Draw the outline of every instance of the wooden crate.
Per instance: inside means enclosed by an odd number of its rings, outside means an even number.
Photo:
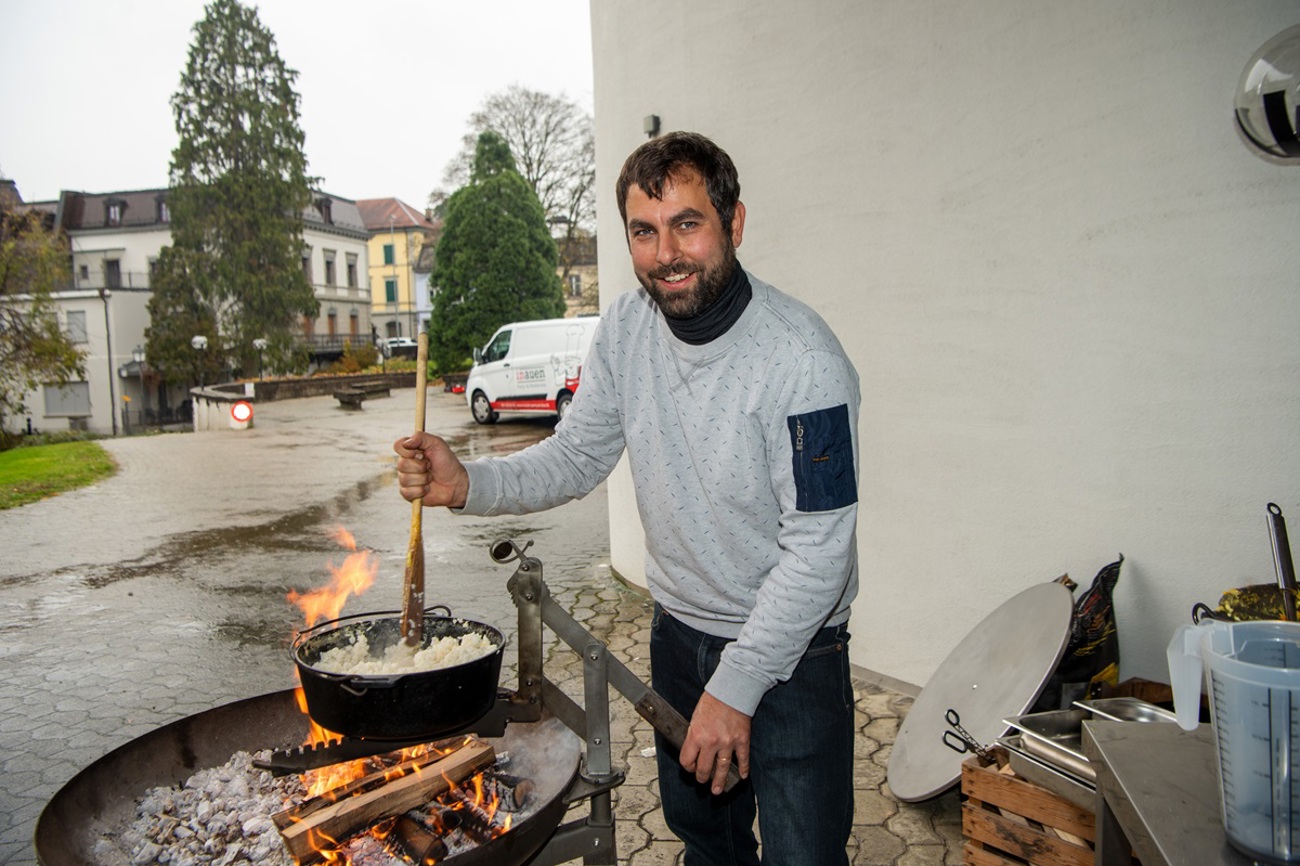
[[[974,756],[963,763],[961,779],[963,836],[967,839],[963,851],[963,862],[968,866],[1092,866],[1094,862],[1094,814],[1010,772],[1004,750],[994,749],[995,762],[985,762]]]

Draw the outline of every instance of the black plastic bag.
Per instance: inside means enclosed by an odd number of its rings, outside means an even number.
[[[1123,558],[1122,553],[1117,560],[1101,569],[1088,589],[1076,599],[1066,652],[1032,708],[1032,713],[1071,708],[1073,701],[1097,696],[1104,685],[1115,687],[1118,683],[1120,649],[1114,609],[1113,592],[1119,578]],[[1072,589],[1074,585],[1064,577],[1063,582]]]

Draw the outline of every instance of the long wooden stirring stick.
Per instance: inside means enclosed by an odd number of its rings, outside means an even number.
[[[424,549],[422,537],[422,499],[417,499],[412,502],[411,528],[406,561],[401,629],[402,638],[408,646],[419,646],[422,642],[424,599]],[[416,406],[415,431],[420,432],[424,431],[427,388],[427,370],[428,336],[423,331],[418,338],[416,381]]]

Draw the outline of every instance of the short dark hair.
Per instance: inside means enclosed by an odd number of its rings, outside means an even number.
[[[729,233],[741,191],[735,166],[728,154],[705,136],[690,132],[672,132],[643,143],[626,159],[617,181],[616,190],[621,217],[625,227],[627,220],[626,204],[628,191],[634,183],[651,198],[661,199],[665,182],[676,173],[684,169],[694,169],[703,178],[708,196],[720,218],[723,230]]]

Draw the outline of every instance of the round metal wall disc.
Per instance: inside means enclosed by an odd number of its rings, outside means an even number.
[[[988,746],[1008,729],[1003,719],[1021,714],[1031,707],[1056,668],[1067,647],[1073,611],[1073,596],[1061,583],[1049,582],[1028,588],[1001,605],[969,633],[943,661],[915,701],[896,737],[887,771],[889,787],[898,800],[913,802],[927,799],[945,791],[959,780],[962,762],[972,755],[945,746],[944,734],[952,729],[945,715],[950,708],[958,714],[961,726],[982,746]],[[961,743],[954,735],[947,740]]]

